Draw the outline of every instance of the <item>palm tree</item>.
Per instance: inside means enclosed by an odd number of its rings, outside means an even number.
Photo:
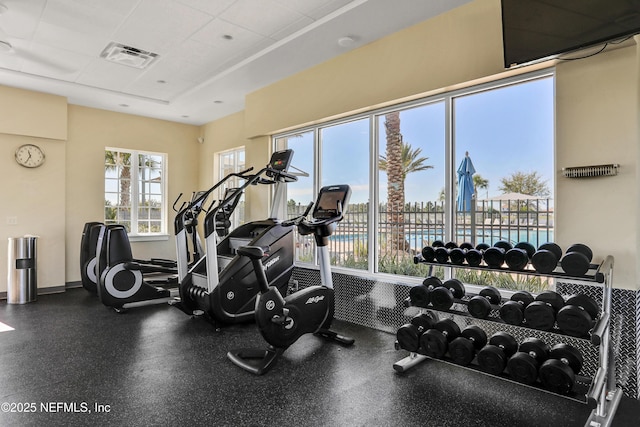
[[[478,174],[474,174],[473,177],[474,188],[477,194],[478,190],[481,189],[487,190],[489,186],[489,180],[484,178],[480,175]],[[487,199],[488,197],[488,192],[487,194]]]
[[[131,191],[131,154],[129,153],[107,150],[105,152],[105,170],[110,171],[119,171],[119,181],[120,187],[118,205],[117,203],[116,212],[117,212],[123,209],[130,209]],[[118,213],[116,213],[116,221],[122,219]]]
[[[404,143],[400,131],[400,120],[399,111],[385,114],[386,146],[386,156],[380,156],[379,163],[379,169],[384,170],[387,174],[387,220],[390,225],[390,249],[405,251],[409,249],[405,236],[404,218],[403,211],[405,203],[404,182],[409,173],[425,170],[434,167],[423,163],[429,158],[420,157],[421,149],[413,150],[409,143]]]

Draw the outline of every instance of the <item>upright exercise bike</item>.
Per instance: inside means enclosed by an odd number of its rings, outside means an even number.
[[[266,373],[277,361],[287,348],[297,341],[303,334],[312,333],[348,346],[354,343],[353,339],[338,334],[330,329],[334,314],[334,292],[331,273],[328,246],[328,238],[332,235],[342,218],[350,196],[351,191],[348,185],[322,187],[315,204],[310,204],[302,216],[289,222],[296,225],[301,236],[313,234],[316,243],[320,269],[321,284],[302,289],[284,298],[278,289],[268,284],[262,261],[269,249],[258,246],[243,246],[238,249],[238,253],[251,259],[260,289],[260,295],[256,303],[255,319],[261,333],[269,345],[266,350],[246,349],[231,351],[226,355],[236,365],[256,375]],[[312,220],[305,219],[313,206]]]

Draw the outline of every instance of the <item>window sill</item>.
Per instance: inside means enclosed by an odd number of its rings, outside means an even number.
[[[170,235],[166,234],[160,234],[138,235],[133,235],[129,234],[129,240],[132,242],[156,241],[165,241],[169,240]]]

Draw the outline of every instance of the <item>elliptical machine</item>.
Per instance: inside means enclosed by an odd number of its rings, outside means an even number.
[[[354,339],[340,335],[330,329],[334,314],[334,293],[328,247],[328,237],[332,235],[343,216],[351,191],[348,185],[322,187],[315,203],[311,221],[307,221],[306,217],[314,204],[310,204],[302,216],[287,222],[296,225],[301,235],[313,234],[316,243],[320,269],[321,284],[304,288],[283,298],[281,291],[275,287],[269,285],[261,259],[268,255],[269,249],[258,246],[245,246],[238,249],[238,253],[251,259],[260,289],[260,295],[256,303],[255,318],[260,332],[269,345],[266,350],[254,349],[243,349],[228,352],[227,356],[236,365],[256,375],[264,374],[273,367],[285,350],[305,334],[312,333],[347,346],[354,344]]]
[[[102,249],[98,245],[99,236],[104,235],[105,224],[101,222],[87,222],[84,226],[81,239],[80,254],[80,269],[82,286],[92,294],[98,294],[98,281],[97,254]],[[159,258],[152,258],[148,260],[135,259],[130,256],[126,266],[130,270],[138,270],[145,275],[145,280],[148,284],[165,287],[177,287],[178,281],[177,261]],[[197,229],[198,217],[203,209],[202,204],[191,204],[191,209],[185,212],[185,228],[191,248],[186,247],[188,263],[194,263],[205,254]],[[188,202],[184,202],[180,208],[175,208],[182,196],[182,192],[173,204],[174,211],[181,211]],[[191,203],[200,196],[203,192],[193,192]],[[131,247],[126,251],[131,252]]]
[[[216,229],[216,217],[219,218],[218,209],[210,209],[205,218],[204,227],[206,255],[190,268],[182,257],[185,233],[182,215],[178,214],[175,221],[176,242],[178,255],[179,297],[170,303],[190,316],[202,316],[213,324],[246,322],[254,320],[255,301],[258,289],[251,262],[237,253],[238,247],[248,245],[268,246],[272,248],[269,257],[264,260],[269,284],[285,292],[293,269],[294,259],[294,245],[292,224],[285,224],[274,218],[280,200],[285,194],[285,183],[297,180],[296,176],[287,172],[294,152],[289,149],[273,153],[268,165],[253,175],[248,173],[252,168],[239,174],[245,181],[237,190],[227,197],[232,197],[249,186],[255,184],[275,185],[273,208],[269,219],[247,223],[236,228],[220,241]],[[228,203],[226,197],[217,206],[224,206]],[[204,194],[210,193],[218,187],[214,186]]]

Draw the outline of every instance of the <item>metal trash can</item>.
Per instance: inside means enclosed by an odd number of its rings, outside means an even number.
[[[23,304],[35,301],[37,297],[36,250],[36,243],[37,237],[33,236],[24,236],[26,237],[9,238],[8,251],[8,276],[7,299],[7,304]]]

